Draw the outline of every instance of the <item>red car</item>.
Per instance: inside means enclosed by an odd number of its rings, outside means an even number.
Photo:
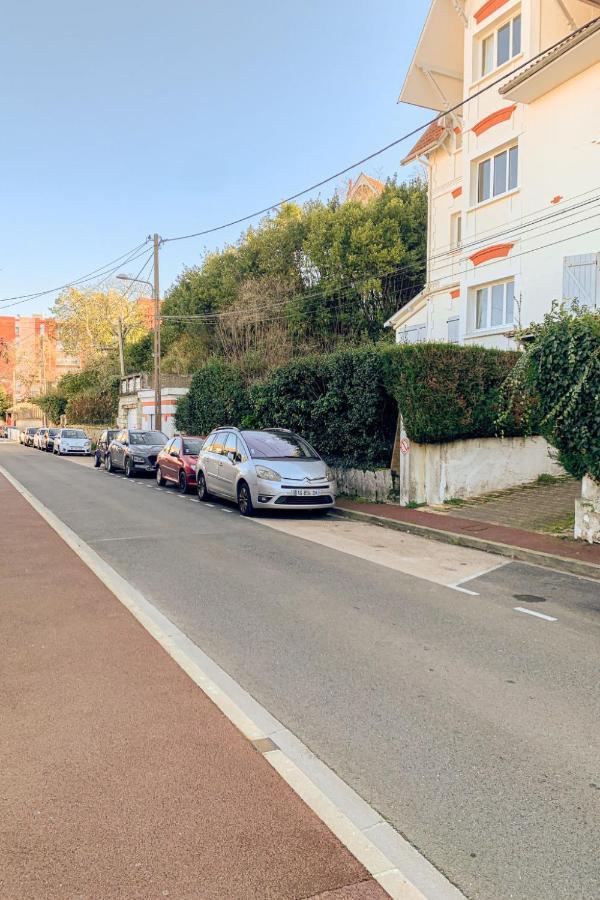
[[[177,484],[180,493],[186,493],[190,489],[195,489],[196,483],[196,463],[199,451],[204,441],[204,437],[194,436],[176,436],[170,440],[159,453],[157,458],[156,479],[159,486],[163,486],[168,482]]]

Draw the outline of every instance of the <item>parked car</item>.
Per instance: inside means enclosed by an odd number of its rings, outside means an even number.
[[[8,427],[4,425],[0,425],[0,439],[8,439],[9,434],[8,429]]]
[[[44,439],[48,429],[44,427],[39,429],[34,436],[33,441],[33,447],[37,449],[41,449],[42,445],[42,440]]]
[[[26,429],[20,429],[19,432],[19,443],[23,445],[24,445],[25,435]]]
[[[252,516],[257,509],[292,510],[320,510],[325,512],[335,505],[335,481],[332,473],[320,456],[302,437],[284,429],[268,429],[263,431],[241,430],[230,428],[218,428],[208,436],[199,453],[196,469],[197,492],[200,500],[205,500],[212,494],[236,501],[241,515]]]
[[[97,442],[95,453],[94,466],[97,468],[104,464],[107,452],[111,441],[114,440],[119,432],[118,429],[107,429],[102,432]]]
[[[158,453],[162,450],[169,439],[165,434],[159,431],[146,431],[125,429],[120,431],[110,444],[105,459],[105,467],[108,472],[113,472],[118,469],[124,470],[127,477],[133,477],[137,471],[155,472]]]
[[[32,426],[26,428],[24,434],[23,443],[25,446],[34,447],[34,438],[37,433],[39,429],[36,427],[30,427]]]
[[[171,482],[177,485],[180,492],[185,493],[196,486],[196,464],[199,452],[205,438],[188,436],[176,436],[170,440],[160,452],[157,458],[156,478],[159,486],[164,486],[166,482]]]
[[[41,446],[42,449],[48,452],[53,452],[54,442],[60,431],[60,428],[51,427],[47,429],[47,432]]]
[[[59,455],[91,455],[91,440],[83,430],[71,428],[61,428],[54,437],[53,446],[53,453]]]

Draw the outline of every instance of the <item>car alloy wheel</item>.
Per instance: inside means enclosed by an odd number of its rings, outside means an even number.
[[[204,474],[201,472],[197,472],[197,492],[198,498],[202,501],[206,501],[208,498],[208,493]]]
[[[250,490],[246,482],[241,482],[238,488],[237,496],[238,498],[238,507],[242,516],[249,517],[254,515],[254,507],[252,501]]]
[[[125,464],[125,476],[128,478],[132,478],[134,475],[134,467],[131,458],[127,457]]]
[[[179,492],[183,494],[187,493],[188,488],[186,475],[182,470],[179,475],[178,486]]]
[[[111,473],[115,472],[113,467],[111,454],[109,453],[106,458],[105,463],[105,468],[107,472]]]
[[[163,487],[166,483],[166,481],[162,475],[162,472],[160,466],[157,466],[156,473],[156,481],[158,486]]]

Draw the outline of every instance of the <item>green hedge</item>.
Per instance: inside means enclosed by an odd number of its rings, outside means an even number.
[[[384,386],[384,360],[377,348],[356,348],[325,355],[301,358],[277,369],[264,381],[253,387],[251,394],[255,425],[262,427],[277,426],[289,428],[304,435],[331,464],[366,467],[389,466],[397,422],[397,406]]]
[[[242,375],[237,367],[216,359],[210,361],[194,375],[188,395],[178,402],[176,413],[176,428],[188,434],[206,435],[213,428],[219,425],[239,425],[250,411],[248,392]]]
[[[519,358],[520,353],[485,348],[439,343],[424,343],[391,347],[383,351],[386,361],[386,385],[395,398],[402,413],[406,431],[410,439],[418,443],[438,443],[461,439],[498,436],[499,432],[497,423],[500,407],[502,385]],[[525,420],[520,408],[515,407],[504,423],[502,433],[511,436],[523,434],[525,430]]]
[[[540,431],[557,450],[559,461],[569,473],[578,478],[588,474],[600,482],[600,312],[575,305],[569,311],[557,303],[541,324],[529,328],[525,355],[509,381],[509,388],[506,392],[508,407],[513,406],[515,397],[521,401],[532,392],[539,406]]]
[[[501,387],[520,354],[482,348],[432,343],[416,345],[376,345],[299,358],[273,371],[264,379],[248,385],[238,367],[214,359],[194,375],[189,394],[178,403],[176,426],[187,433],[205,434],[215,426],[229,424],[252,428],[285,427],[303,434],[331,464],[369,468],[390,465],[399,407],[402,412],[408,437],[419,443],[435,443],[463,438],[496,436],[499,432],[497,424]],[[514,409],[503,424],[503,434],[513,435],[525,433],[524,415]]]

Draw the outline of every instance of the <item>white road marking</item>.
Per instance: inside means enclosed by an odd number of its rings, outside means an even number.
[[[248,519],[261,527],[267,527],[376,564],[471,595],[476,593],[458,586],[462,581],[489,568],[489,555],[483,551],[431,541],[427,538],[406,533],[379,528],[367,528],[365,523],[331,518],[320,520],[301,518],[283,519],[273,516],[268,518]],[[508,559],[500,565],[508,565]]]
[[[508,564],[504,561],[483,570],[472,575],[466,577],[458,581],[453,587],[457,588],[467,582],[474,579],[481,577],[494,571]]]
[[[542,613],[536,611],[521,607],[515,607],[514,610],[531,615],[544,620],[552,622],[558,621],[558,619]]]
[[[392,897],[399,900],[465,900],[464,895],[453,885],[373,808],[261,705],[238,683],[220,667],[95,551],[4,468],[0,465],[0,472],[93,572],[245,737],[252,741],[271,738],[277,749],[262,754],[269,763]]]
[[[206,506],[210,508],[215,508],[214,505],[214,504],[209,503],[205,503]]]
[[[457,585],[448,585],[451,589],[473,596],[480,596],[479,592],[472,591],[468,589],[461,587]],[[472,576],[475,577],[477,576]]]

